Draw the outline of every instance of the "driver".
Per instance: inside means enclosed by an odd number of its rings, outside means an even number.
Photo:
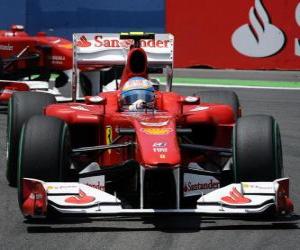
[[[132,77],[124,84],[122,89],[121,96],[121,102],[123,107],[128,109],[130,111],[137,111],[142,110],[146,108],[154,108],[154,97],[155,99],[154,89],[151,82],[148,80],[144,78],[140,77]]]

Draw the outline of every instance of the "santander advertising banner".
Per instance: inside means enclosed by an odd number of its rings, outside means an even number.
[[[267,69],[300,70],[300,0],[230,0],[226,1],[214,0],[191,0],[187,1],[171,0],[166,0],[166,31],[175,35],[175,67],[190,67],[195,66],[217,68],[250,69]]]

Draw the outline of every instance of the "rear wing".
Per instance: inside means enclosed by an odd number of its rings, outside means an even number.
[[[134,33],[129,33],[127,35],[116,33],[75,33],[73,36],[73,93],[73,100],[76,100],[76,95],[77,83],[79,80],[79,69],[98,69],[110,67],[118,65],[125,65],[129,49],[134,43]],[[148,60],[148,67],[153,68],[167,68],[167,90],[171,90],[173,61],[174,37],[172,34],[154,34],[154,40],[148,38],[152,36],[142,33],[139,43],[141,47],[145,50]]]
[[[74,63],[85,66],[100,65],[105,66],[122,65],[126,63],[127,55],[130,47],[133,43],[133,39],[129,39],[130,35],[126,37],[123,35],[125,39],[121,39],[122,34],[114,33],[73,33],[74,62]],[[141,39],[140,44],[147,54],[149,65],[159,65],[162,67],[166,65],[173,65],[173,55],[174,37],[170,34],[155,34],[155,40]]]

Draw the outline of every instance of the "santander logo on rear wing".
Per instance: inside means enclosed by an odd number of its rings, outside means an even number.
[[[77,33],[73,35],[73,39],[74,57],[75,63],[89,65],[89,64],[116,65],[120,65],[125,64],[129,48],[133,44],[133,40],[129,39],[123,40],[120,39],[120,34],[116,33]],[[167,65],[173,65],[174,36],[171,34],[155,34],[155,40],[141,40],[140,42],[141,46],[145,51],[147,55],[149,64],[160,65],[162,66]]]

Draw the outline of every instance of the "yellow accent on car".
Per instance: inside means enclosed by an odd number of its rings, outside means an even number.
[[[106,144],[108,145],[112,144],[113,140],[112,132],[112,128],[109,124],[109,126],[106,126],[106,130],[104,131],[106,131],[105,135],[106,139]],[[108,151],[109,155],[111,152],[110,148]]]

